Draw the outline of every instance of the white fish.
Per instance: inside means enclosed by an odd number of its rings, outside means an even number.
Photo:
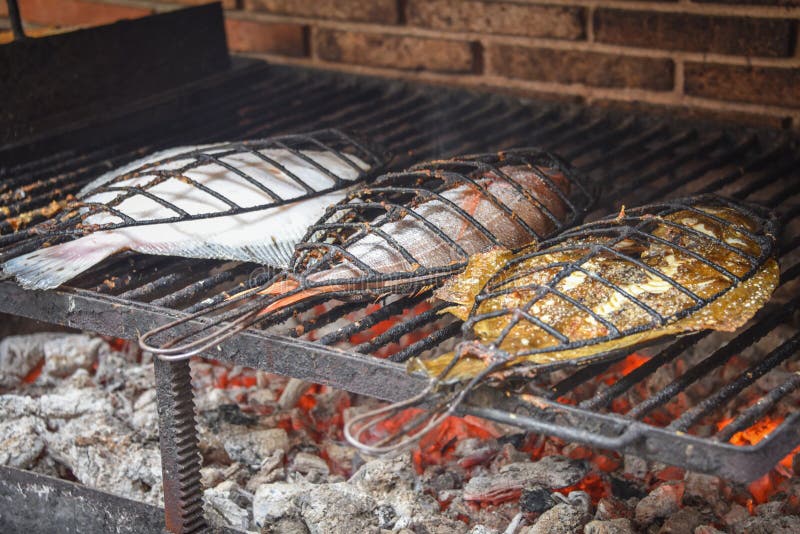
[[[127,192],[107,187],[143,186],[157,177],[158,171],[174,171],[198,161],[197,154],[216,155],[219,161],[210,160],[179,174],[249,210],[235,215],[223,215],[232,207],[214,195],[174,176],[144,189],[156,197],[171,203],[186,213],[181,214],[145,195],[137,193],[113,206],[119,212],[137,221],[157,221],[178,216],[180,220],[127,226],[124,218],[105,208],[86,217],[82,225],[100,225],[100,229],[71,241],[45,248],[11,259],[1,266],[3,275],[16,278],[23,287],[41,289],[57,287],[117,252],[128,250],[151,254],[199,258],[228,259],[254,262],[281,268],[289,265],[296,244],[304,235],[308,226],[322,216],[326,208],[344,198],[349,188],[337,182],[311,162],[284,148],[257,149],[259,153],[277,164],[272,163],[250,151],[232,151],[229,145],[208,145],[196,147],[182,147],[159,152],[101,176],[86,186],[78,195],[81,205],[96,203],[106,206]],[[371,165],[352,154],[339,155],[336,151],[300,150],[303,155],[345,182],[356,182],[364,178]],[[243,173],[270,190],[285,203],[277,207],[278,200],[238,173]],[[286,172],[301,178],[312,190],[305,189]],[[103,225],[121,225],[112,229],[103,229]],[[91,208],[81,207],[82,213]]]

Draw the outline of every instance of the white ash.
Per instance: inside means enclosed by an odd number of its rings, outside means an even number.
[[[590,521],[591,517],[585,511],[566,503],[562,503],[557,505],[543,513],[534,524],[521,530],[519,534],[571,534],[579,531]]]
[[[322,430],[316,424],[376,407],[376,402],[315,386],[312,407],[281,409],[277,400],[288,379],[202,362],[191,363],[196,394],[206,513],[212,524],[247,531],[291,533],[334,532],[470,533],[577,532],[604,533],[692,531],[712,534],[714,525],[732,532],[761,532],[773,525],[780,529],[794,528],[799,510],[785,507],[788,496],[800,503],[800,484],[797,477],[787,480],[770,504],[756,508],[756,517],[731,499],[732,492],[746,491],[745,486],[732,487],[716,477],[687,473],[683,480],[659,481],[657,476],[666,466],[626,455],[616,472],[599,475],[614,488],[593,507],[586,492],[574,491],[565,496],[555,490],[576,485],[589,471],[591,461],[568,459],[568,453],[580,459],[587,448],[562,444],[542,437],[527,439],[503,428],[498,439],[469,438],[456,440],[444,465],[429,465],[418,471],[410,453],[370,460],[342,441],[341,429]],[[158,422],[152,363],[134,354],[114,351],[100,337],[55,334],[15,344],[34,348],[25,353],[11,350],[5,358],[17,372],[2,374],[16,385],[0,392],[0,463],[71,479],[140,501],[161,504],[161,471],[158,448]],[[547,506],[525,506],[524,496],[546,498]],[[41,365],[42,372],[32,384],[21,382]]]
[[[629,519],[625,518],[616,518],[618,519],[604,520],[593,520],[584,526],[584,534],[636,534],[633,525]]]
[[[212,526],[221,527],[230,527],[241,530],[248,530],[251,523],[251,514],[252,496],[245,492],[233,480],[228,480],[204,491],[204,509],[206,517]]]
[[[44,358],[44,350],[43,346],[46,341],[63,336],[63,334],[45,333],[38,333],[29,335],[9,336],[0,341],[0,387],[13,387],[19,384]]]
[[[583,478],[588,471],[588,467],[584,462],[571,460],[561,456],[548,456],[536,462],[518,462],[503,466],[496,474],[474,477],[466,484],[464,493],[465,499],[477,501],[492,500],[506,493],[522,490],[526,485],[536,484],[555,489],[566,487],[575,484]]]
[[[675,484],[663,484],[655,489],[638,503],[635,510],[635,518],[637,522],[645,526],[654,522],[655,520],[665,518],[678,511],[683,497],[683,485]]]
[[[232,460],[249,466],[257,470],[266,458],[270,458],[276,451],[281,451],[285,454],[289,448],[289,439],[285,430],[279,428],[273,429],[254,430],[244,427],[238,429],[234,432],[228,433],[224,442],[224,448]]]
[[[40,418],[33,416],[24,416],[19,418],[0,422],[0,464],[22,469],[27,469],[33,466],[45,447],[45,442],[40,435],[47,433],[44,423]]]

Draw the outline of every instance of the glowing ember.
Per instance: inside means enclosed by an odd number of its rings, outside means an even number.
[[[22,380],[25,384],[30,384],[36,381],[40,374],[43,368],[45,361],[43,358],[42,360],[38,362],[34,368],[30,370]]]
[[[779,486],[782,481],[792,476],[792,460],[794,455],[800,452],[800,445],[792,451],[792,452],[782,459],[776,468],[758,479],[750,483],[748,490],[758,504],[766,502],[779,490]],[[764,439],[783,422],[783,418],[765,417],[752,426],[734,434],[728,442],[741,446],[755,445]],[[732,417],[716,423],[719,431],[733,421]]]

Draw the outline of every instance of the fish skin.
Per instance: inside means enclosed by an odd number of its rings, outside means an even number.
[[[1,266],[4,277],[15,277],[22,286],[31,289],[47,289],[57,287],[111,255],[124,250],[134,250],[140,253],[196,258],[225,259],[254,262],[280,268],[288,266],[294,252],[294,246],[304,235],[308,226],[323,214],[326,208],[345,197],[351,188],[343,187],[317,195],[311,195],[276,167],[247,152],[225,156],[223,161],[262,182],[289,203],[227,216],[219,216],[174,222],[125,226],[123,218],[104,210],[88,215],[82,223],[85,228],[101,228],[71,241],[12,258]],[[116,191],[105,191],[102,187],[110,181],[130,173],[131,177],[112,185],[141,185],[153,178],[152,171],[176,169],[191,161],[191,154],[198,151],[209,154],[222,153],[224,145],[207,145],[196,147],[181,147],[157,153],[100,176],[84,188],[79,195],[80,202],[106,204],[124,193]],[[222,194],[246,209],[275,202],[270,195],[215,162],[184,172],[188,177]],[[190,215],[210,215],[230,209],[226,203],[180,180],[170,179],[149,189],[155,195],[175,204]],[[335,187],[335,182],[313,166],[284,149],[265,149],[259,151],[302,178],[317,192]],[[346,156],[362,173],[330,152],[303,150],[305,155],[344,180],[356,183],[369,169],[369,165],[351,153]],[[135,195],[119,203],[115,208],[138,221],[152,221],[176,216],[176,212],[141,195]],[[104,230],[107,225],[121,225],[116,228]]]
[[[421,218],[429,222],[462,247],[463,254],[411,215],[383,224],[380,219],[372,222],[407,250],[419,261],[419,265],[413,265],[375,232],[371,232],[345,247],[348,252],[379,273],[386,274],[415,271],[418,267],[433,269],[464,263],[469,256],[489,250],[495,246],[490,239],[472,226],[467,224],[461,216],[447,205],[448,201],[466,211],[494,235],[498,236],[503,246],[510,249],[518,249],[536,240],[524,227],[514,221],[469,185],[462,184],[440,192],[445,201],[436,198],[408,207]],[[555,228],[554,223],[505,181],[483,176],[480,180],[490,193],[501,201],[541,236],[549,236]],[[527,190],[560,220],[568,215],[567,207],[556,193],[548,189],[543,181],[525,166],[503,166],[499,169],[516,183]],[[345,260],[340,264],[322,272],[307,276],[310,282],[340,281],[365,275],[360,267]],[[548,176],[567,197],[571,192],[571,182],[561,173]]]
[[[743,212],[727,206],[695,204],[696,208],[707,214],[684,210],[653,219],[652,234],[669,242],[679,243],[743,280],[739,283],[695,258],[664,243],[650,241],[648,246],[626,239],[617,244],[618,250],[632,255],[711,303],[700,306],[664,280],[614,253],[598,254],[583,264],[585,270],[615,284],[666,318],[665,325],[653,324],[652,316],[621,293],[578,270],[556,281],[564,263],[576,262],[586,254],[589,246],[606,242],[611,239],[585,232],[593,223],[567,233],[574,235],[536,253],[525,251],[515,256],[507,251],[497,250],[474,258],[467,270],[437,291],[436,296],[455,305],[445,310],[465,320],[478,341],[489,347],[497,347],[508,355],[502,366],[505,370],[521,363],[544,364],[593,356],[634,346],[660,337],[708,329],[734,331],[745,323],[767,302],[778,283],[780,269],[774,258],[774,236],[768,234]],[[448,375],[448,379],[467,379],[487,369],[487,362],[479,357],[465,356]],[[511,327],[511,315],[504,311],[523,309],[567,337],[567,346],[542,328],[524,318]],[[541,287],[552,282],[556,290],[579,302],[616,327],[620,334],[614,334],[605,324],[553,293],[538,294]],[[452,354],[426,361],[416,359],[408,367],[437,376],[451,360]],[[699,235],[691,235],[675,229],[667,222],[683,224],[697,231]],[[730,250],[705,238],[703,234],[715,236],[734,248]],[[761,263],[754,268],[738,250],[760,259]],[[733,228],[719,224],[714,217],[733,223]],[[556,250],[565,246],[578,246],[577,250]],[[758,239],[752,239],[740,230],[753,233]],[[487,314],[504,312],[494,318]]]

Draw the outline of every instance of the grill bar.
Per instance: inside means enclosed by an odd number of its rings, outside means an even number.
[[[388,145],[398,154],[392,168],[398,169],[426,157],[443,157],[466,151],[484,151],[538,143],[573,160],[578,168],[602,186],[604,194],[591,218],[651,200],[697,192],[718,192],[765,203],[779,214],[787,227],[795,228],[800,211],[797,140],[746,129],[720,130],[710,126],[672,123],[652,117],[634,117],[576,107],[523,103],[514,99],[259,64],[253,61],[211,82],[170,96],[184,98],[188,121],[155,130],[140,125],[127,135],[117,135],[106,144],[78,146],[95,126],[82,126],[75,131],[76,148],[58,151],[42,159],[0,169],[4,180],[0,195],[11,210],[0,222],[0,252],[7,254],[20,235],[9,234],[9,217],[24,216],[76,190],[96,175],[158,148],[338,127],[353,130]],[[582,399],[580,390],[597,376],[614,368],[612,363],[575,369],[553,385],[545,372],[527,387],[544,395],[508,408],[521,411],[514,419],[499,400],[491,407],[472,405],[465,410],[539,431],[600,446],[618,446],[622,450],[742,481],[760,475],[800,441],[794,412],[764,441],[750,448],[723,443],[784,403],[798,389],[796,375],[734,415],[734,420],[711,439],[679,433],[637,420],[670,401],[702,378],[765,335],[774,335],[777,325],[794,328],[786,319],[797,303],[792,305],[760,313],[755,322],[726,345],[716,341],[708,357],[659,394],[643,399],[624,415],[607,413],[615,399],[630,394],[635,385],[704,343],[720,338],[715,334],[698,334],[676,340],[626,376]],[[373,301],[339,303],[321,314],[312,309],[298,309],[300,329],[280,323],[247,332],[222,344],[214,358],[318,382],[393,401],[402,400],[419,392],[428,381],[424,377],[406,374],[402,362],[427,350],[439,350],[461,334],[456,320],[383,360],[356,351],[375,352],[430,324],[434,312],[423,312],[423,318],[402,316],[402,311],[425,299],[425,295],[366,311]],[[73,282],[72,287],[49,292],[25,292],[9,281],[0,282],[0,310],[130,338],[179,314],[164,307],[193,311],[223,297],[217,295],[254,276],[255,265],[204,263],[193,269],[190,261],[129,255],[107,262]],[[782,292],[792,291],[800,266],[794,260],[800,240],[788,231],[782,242]],[[735,376],[717,396],[731,404],[740,396]],[[132,116],[155,104],[136,103],[113,118]],[[388,319],[398,321],[382,334],[369,334],[371,326]],[[352,334],[367,335],[368,340],[343,350]],[[359,326],[338,324],[349,312],[360,319]],[[27,187],[28,197],[18,199],[13,195],[19,186]],[[576,401],[577,407],[565,406],[561,397]],[[684,419],[690,433],[694,422]],[[158,106],[178,105],[165,100]]]
[[[800,335],[796,335],[789,340],[785,342],[763,359],[750,367],[736,379],[686,412],[679,418],[673,421],[667,428],[671,430],[684,431],[696,423],[705,415],[719,407],[781,363],[794,356],[800,343]]]

